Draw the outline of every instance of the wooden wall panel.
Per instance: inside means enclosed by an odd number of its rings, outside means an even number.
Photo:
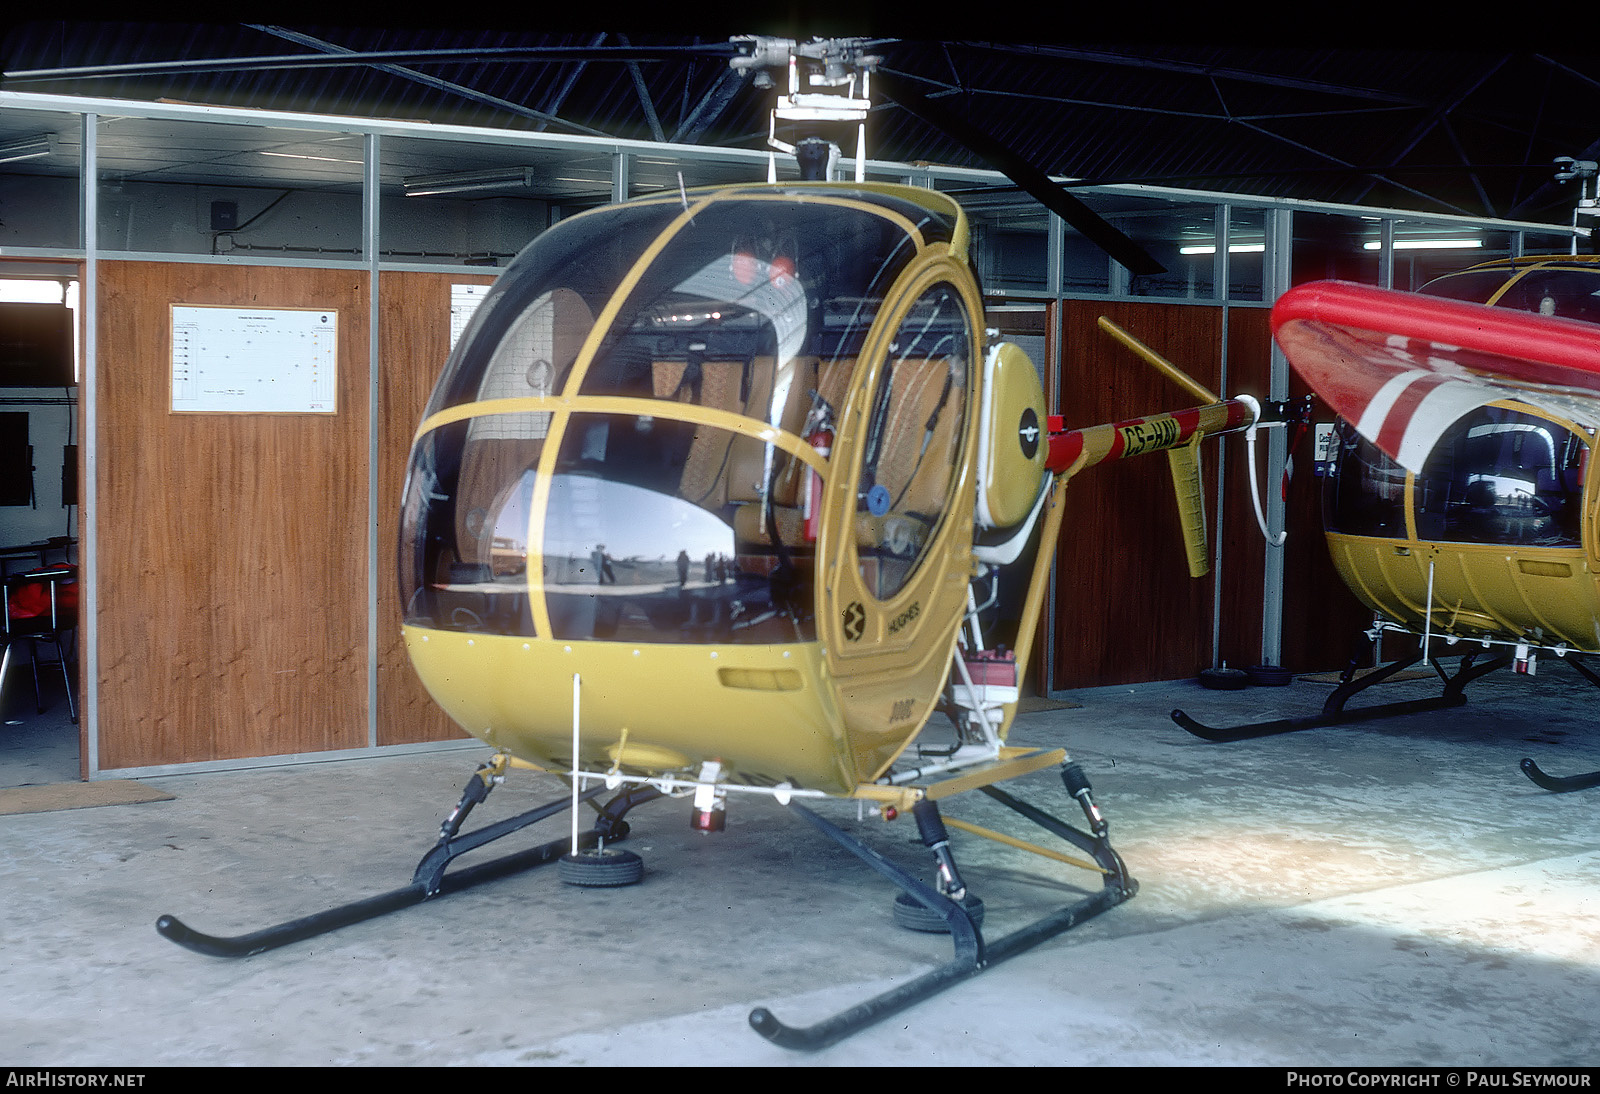
[[[1076,476],[1068,490],[1058,561],[1054,683],[1058,689],[1187,677],[1210,662],[1211,578],[1189,578],[1166,458],[1156,455],[1104,464]],[[1096,319],[1104,314],[1211,389],[1219,387],[1220,308],[1134,302],[1074,301],[1064,303],[1059,407],[1069,427],[1099,424],[1192,405],[1195,399],[1096,328]],[[1202,458],[1208,498],[1214,496],[1216,459],[1210,450]]]
[[[402,640],[397,577],[398,521],[410,442],[433,387],[450,351],[448,322],[451,284],[490,284],[494,277],[397,271],[379,275],[380,339],[380,379],[377,420],[380,439],[378,467],[378,535],[377,736],[379,745],[442,740],[466,736],[435,704],[415,676]]]
[[[1370,623],[1370,616],[1341,581],[1328,555],[1321,517],[1321,480],[1314,474],[1314,436],[1310,429],[1294,440],[1293,465],[1286,502],[1283,605],[1281,665],[1297,673],[1342,668],[1349,656],[1352,642]],[[1262,579],[1266,552],[1250,500],[1246,446],[1242,437],[1228,439],[1224,582],[1220,658],[1232,666],[1247,667],[1260,662]],[[1270,310],[1233,308],[1229,318],[1229,364],[1231,389],[1251,393],[1265,402],[1270,388]],[[1264,507],[1270,492],[1282,491],[1282,482],[1266,479],[1267,433],[1258,435],[1258,482]],[[1298,403],[1310,392],[1306,384],[1290,370],[1290,402]],[[1331,421],[1331,414],[1319,404],[1320,420]]]
[[[188,264],[102,261],[100,273],[96,519],[100,706],[98,712],[100,768],[107,769],[313,752],[366,745],[368,317],[366,279],[362,272]],[[331,308],[339,311],[338,412],[334,415],[170,414],[170,308],[173,303]]]
[[[1317,671],[1344,668],[1363,631],[1372,624],[1372,613],[1355,598],[1334,568],[1323,533],[1321,499],[1323,480],[1314,474],[1314,430],[1309,428],[1294,451],[1294,468],[1287,500],[1287,518],[1290,537],[1286,544],[1282,648],[1284,665],[1296,671]],[[1309,387],[1291,370],[1290,398],[1299,401],[1309,394]],[[1315,405],[1314,421],[1333,422],[1333,412],[1319,400]],[[1388,643],[1384,651],[1392,657],[1400,644]]]
[[[1242,434],[1207,442],[1205,459],[1216,461],[1220,452],[1224,475],[1220,580],[1220,623],[1215,654],[1208,648],[1202,668],[1215,663],[1243,669],[1261,663],[1263,584],[1266,547],[1255,518],[1250,492],[1247,446]],[[1266,309],[1229,308],[1228,315],[1228,393],[1246,393],[1266,402],[1270,389],[1271,362],[1269,313]],[[1264,473],[1267,450],[1258,433],[1258,456]],[[1268,487],[1262,479],[1262,500],[1265,507]],[[1215,496],[1208,497],[1208,515]]]
[[[1060,689],[1189,677],[1216,662],[1245,668],[1261,662],[1265,546],[1254,516],[1243,435],[1208,442],[1203,453],[1209,531],[1216,538],[1215,485],[1219,448],[1223,453],[1222,567],[1202,580],[1188,579],[1166,461],[1153,455],[1091,469],[1072,482],[1058,561],[1055,686]],[[1075,301],[1064,304],[1061,407],[1069,426],[1090,425],[1188,405],[1193,401],[1096,329],[1097,317],[1105,314],[1215,391],[1219,387],[1221,308],[1160,303]],[[1321,524],[1320,481],[1313,473],[1312,437],[1300,437],[1287,502],[1282,665],[1298,673],[1343,667],[1353,641],[1371,619],[1331,568]],[[1269,391],[1271,348],[1268,309],[1235,307],[1228,310],[1228,391],[1250,393],[1265,402]],[[1265,436],[1258,445],[1263,503],[1282,483],[1265,480]],[[1212,651],[1213,583],[1221,584],[1217,649]],[[1308,389],[1292,376],[1291,399],[1303,398]]]

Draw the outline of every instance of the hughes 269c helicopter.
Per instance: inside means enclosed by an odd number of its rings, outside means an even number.
[[[1381,617],[1368,637],[1375,643],[1386,631],[1420,638],[1419,651],[1357,678],[1354,661],[1319,715],[1218,730],[1174,711],[1178,723],[1209,740],[1232,740],[1462,704],[1467,683],[1504,666],[1532,675],[1542,652],[1565,660],[1597,686],[1600,676],[1582,658],[1600,652],[1600,461],[1591,460],[1600,402],[1600,256],[1544,256],[1487,263],[1437,279],[1413,294],[1337,282],[1317,282],[1290,289],[1274,307],[1274,334],[1291,364],[1340,417],[1324,488],[1324,523],[1333,562],[1354,595]],[[1426,657],[1446,684],[1441,696],[1345,711],[1349,697]],[[1521,769],[1542,788],[1562,792],[1600,785],[1600,774],[1554,777],[1524,758]],[[1465,654],[1453,675],[1447,675],[1434,653],[1437,640]]]
[[[1069,432],[1047,418],[1039,376],[1023,350],[985,335],[983,298],[968,262],[968,222],[956,201],[913,186],[805,181],[687,191],[600,208],[563,221],[535,240],[499,276],[446,365],[414,440],[403,506],[400,563],[405,638],[416,670],[436,701],[468,732],[497,750],[475,774],[407,887],[238,938],[205,936],[167,915],[157,925],[166,937],[206,954],[242,957],[549,861],[570,884],[619,887],[641,878],[639,857],[616,847],[630,809],[666,794],[692,796],[695,828],[718,829],[729,794],[772,796],[897,885],[896,920],[905,927],[952,934],[951,962],[818,1025],[796,1030],[760,1008],[749,1017],[757,1032],[786,1047],[820,1047],[1117,905],[1136,892],[1081,770],[1060,748],[1030,748],[1008,740],[1071,476],[1105,459],[1168,450],[1190,532],[1203,533],[1196,451],[1202,438],[1254,425],[1251,399],[1221,400],[1181,377],[1206,406]],[[1100,890],[994,943],[982,939],[982,902],[967,891],[951,851],[939,803],[977,788],[1089,857],[1072,857],[964,823],[959,827],[1090,870]],[[854,799],[886,819],[911,814],[935,862],[930,886],[802,804],[818,798]],[[514,767],[556,774],[570,786],[547,805],[465,834],[464,817]],[[1084,832],[998,788],[1000,782],[1053,767],[1088,821]],[[456,856],[570,808],[569,836],[447,875]],[[593,825],[579,832],[578,804],[605,796]]]

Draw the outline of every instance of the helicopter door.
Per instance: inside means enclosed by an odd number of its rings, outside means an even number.
[[[971,403],[977,303],[938,262],[913,275],[901,294],[891,295],[863,351],[863,368],[839,434],[819,550],[828,561],[826,580],[820,581],[818,619],[861,778],[874,778],[925,719],[942,687],[970,578],[972,476],[965,471],[975,416]]]

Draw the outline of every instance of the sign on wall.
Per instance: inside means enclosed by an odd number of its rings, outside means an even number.
[[[489,291],[492,286],[476,284],[451,284],[450,334],[450,345],[453,350],[459,338],[466,328],[477,308]]]
[[[336,414],[337,342],[338,314],[337,310],[292,308],[281,309],[199,305],[172,305],[172,359],[171,406],[172,412]]]

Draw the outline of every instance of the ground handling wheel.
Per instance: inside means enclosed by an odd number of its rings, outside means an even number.
[[[907,929],[929,933],[949,933],[949,927],[942,915],[927,908],[908,893],[902,892],[895,897],[893,913],[896,924]],[[961,902],[976,928],[982,926],[984,915],[984,901],[969,892]]]
[[[562,856],[558,862],[558,874],[562,883],[584,887],[620,887],[634,884],[641,880],[643,873],[643,860],[633,852],[625,850],[597,849],[581,851]]]

